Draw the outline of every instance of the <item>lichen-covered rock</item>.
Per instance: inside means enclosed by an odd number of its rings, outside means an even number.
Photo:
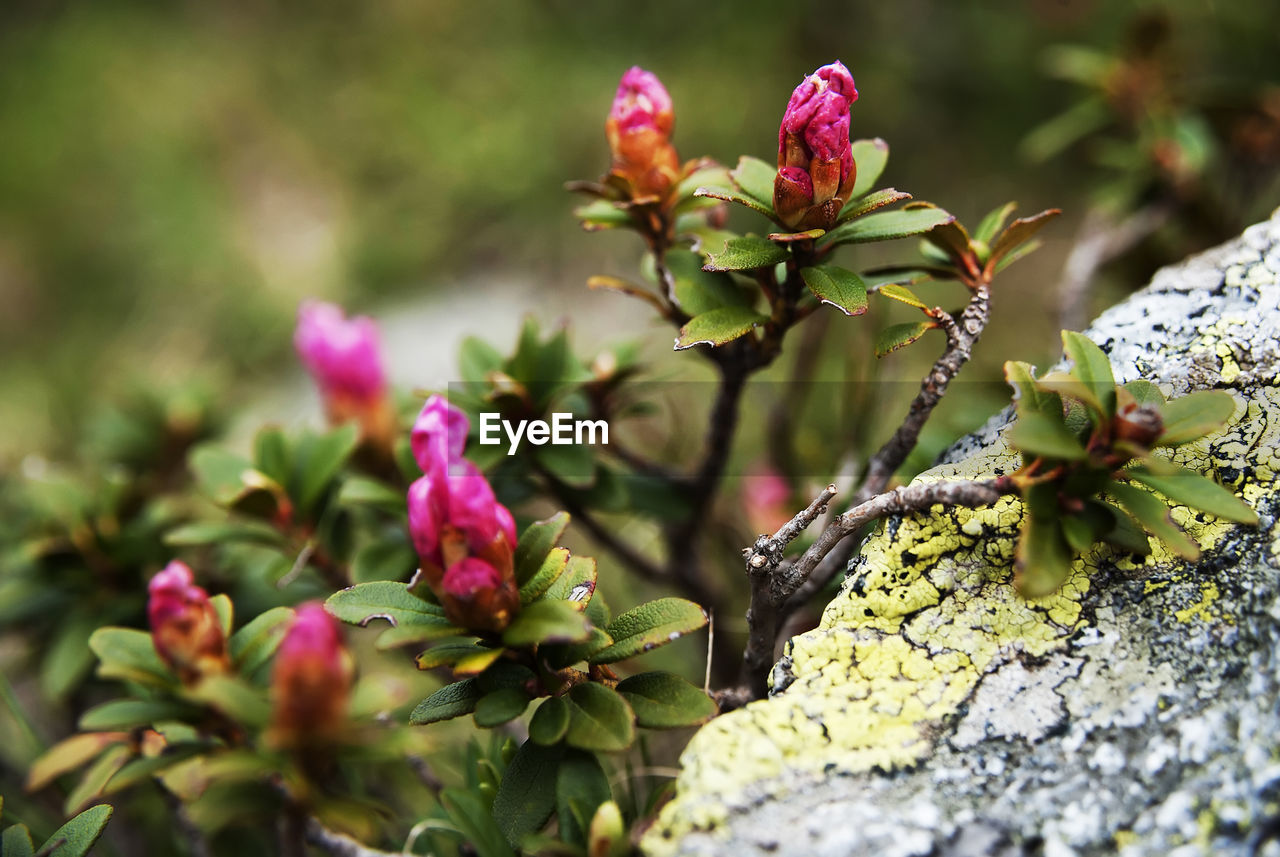
[[[1158,546],[1144,563],[1099,546],[1083,557],[1060,592],[1031,602],[1018,597],[1009,581],[1021,504],[1010,497],[994,507],[893,518],[866,542],[818,629],[792,640],[774,674],[774,695],[704,726],[683,755],[677,795],[642,841],[648,855],[937,855],[1100,854],[1151,855],[1280,853],[1280,545],[1276,531],[1280,404],[1280,212],[1234,241],[1159,273],[1148,288],[1101,316],[1087,334],[1109,353],[1120,381],[1146,377],[1172,396],[1211,386],[1236,395],[1237,410],[1227,430],[1176,452],[1175,461],[1214,474],[1260,512],[1259,528],[1239,527],[1176,506],[1173,515],[1204,547],[1203,559],[1189,566]],[[1000,433],[1007,415],[962,443],[920,480],[990,476],[1017,466]]]

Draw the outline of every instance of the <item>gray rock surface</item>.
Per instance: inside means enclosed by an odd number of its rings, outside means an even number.
[[[1012,592],[1010,563],[1021,508],[1015,499],[985,510],[958,510],[893,519],[867,541],[818,629],[791,641],[775,674],[775,695],[707,724],[685,750],[677,794],[642,842],[651,857],[670,855],[1048,855],[1280,854],[1280,545],[1276,531],[1280,391],[1280,212],[1227,244],[1158,273],[1149,287],[1101,316],[1087,334],[1108,351],[1120,379],[1150,378],[1172,396],[1207,387],[1231,390],[1239,404],[1226,431],[1178,451],[1175,461],[1213,473],[1260,512],[1260,527],[1238,527],[1177,507],[1173,516],[1201,543],[1205,556],[1190,566],[1158,548],[1144,564],[1100,547],[1082,557],[1061,593],[1029,602]],[[961,444],[920,480],[987,474],[1016,466],[996,420]]]

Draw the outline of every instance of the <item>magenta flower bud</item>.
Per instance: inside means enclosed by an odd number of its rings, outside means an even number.
[[[415,422],[411,435],[411,445],[416,460],[424,473],[448,473],[451,466],[462,460],[470,423],[465,413],[440,396],[432,395],[426,402]]]
[[[793,91],[779,129],[778,174],[775,181],[774,206],[779,217],[792,229],[832,228],[852,189],[856,176],[850,141],[850,107],[858,96],[853,79],[843,64],[835,61],[810,75]]]
[[[203,675],[225,672],[229,665],[225,637],[220,620],[204,589],[195,585],[192,570],[183,563],[175,560],[154,576],[149,585],[148,616],[154,648],[162,660],[177,673],[184,684],[193,684]]]
[[[271,694],[273,713],[269,740],[276,746],[294,747],[326,742],[339,734],[345,724],[353,676],[352,660],[344,645],[339,625],[318,602],[299,606],[276,652],[271,682]]]
[[[450,619],[470,629],[500,632],[507,626],[519,607],[519,594],[512,579],[506,578],[489,563],[474,557],[467,557],[450,566],[445,572],[442,582],[440,598]]]
[[[628,184],[636,197],[661,195],[671,186],[680,169],[678,155],[669,140],[675,123],[671,98],[655,74],[633,66],[622,77],[606,123],[606,134],[613,157],[613,174]]]

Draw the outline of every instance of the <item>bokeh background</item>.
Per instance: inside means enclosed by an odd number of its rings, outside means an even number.
[[[586,273],[632,269],[638,251],[625,237],[587,237],[576,228],[563,181],[598,176],[608,164],[601,126],[620,73],[633,62],[659,72],[675,99],[680,152],[732,161],[743,152],[771,159],[781,107],[802,75],[838,56],[859,83],[853,135],[886,137],[894,152],[885,181],[974,221],[995,204],[1017,198],[1026,212],[1059,205],[1067,214],[1047,235],[1049,247],[1002,285],[1018,296],[1000,299],[984,371],[1012,356],[1042,362],[1055,355],[1058,305],[1053,286],[1083,214],[1143,166],[1098,137],[1039,162],[1027,156],[1026,135],[1081,100],[1088,88],[1049,76],[1053,45],[1080,44],[1116,57],[1142,50],[1143,26],[1163,39],[1160,98],[1192,111],[1210,148],[1201,175],[1220,199],[1194,216],[1180,217],[1106,275],[1087,300],[1098,306],[1141,284],[1156,265],[1222,239],[1276,205],[1280,3],[1197,0],[1156,4],[1086,0],[861,3],[801,2],[590,4],[566,0],[354,3],[14,0],[5,4],[0,39],[0,460],[8,468],[32,451],[66,454],[97,407],[132,388],[205,380],[248,402],[296,376],[288,341],[298,300],[316,294],[402,323],[405,335],[447,353],[463,334],[510,330],[530,305],[546,320],[639,317],[621,298],[584,291]],[[448,370],[404,363],[397,377],[438,381]],[[655,332],[659,359],[678,372],[665,332]],[[1120,118],[1112,137],[1134,136]]]

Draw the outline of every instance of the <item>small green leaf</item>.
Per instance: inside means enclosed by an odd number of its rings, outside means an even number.
[[[1062,533],[1059,523],[1055,487],[1051,485],[1036,485],[1028,492],[1027,511],[1017,549],[1015,583],[1019,591],[1026,597],[1040,597],[1055,591],[1068,577],[1074,556]]]
[[[838,226],[820,239],[819,243],[825,247],[848,243],[864,243],[891,240],[922,234],[944,223],[952,222],[955,218],[943,209],[930,206],[914,208],[910,207],[895,211],[872,213]]]
[[[410,576],[418,564],[418,557],[412,546],[408,541],[403,530],[396,528],[390,536],[368,542],[360,547],[352,560],[351,569],[352,578],[357,583],[363,583],[379,581],[398,581]]]
[[[117,699],[99,705],[85,712],[81,717],[78,725],[81,730],[93,732],[111,730],[127,730],[165,720],[182,720],[197,714],[198,710],[171,700],[159,699]]]
[[[101,754],[110,746],[121,743],[129,737],[126,732],[78,733],[56,743],[35,760],[29,767],[25,784],[27,791],[39,791],[61,776],[84,765]]]
[[[912,198],[911,194],[891,188],[885,188],[869,194],[860,199],[855,199],[846,204],[838,217],[838,222],[842,223],[867,214],[880,208],[902,201],[908,200]]]
[[[35,852],[33,843],[29,832],[24,824],[14,824],[5,829],[0,837],[0,854],[4,857],[33,857]]]
[[[483,387],[487,386],[490,373],[500,370],[504,359],[500,352],[490,344],[474,336],[469,336],[463,340],[459,350],[459,374],[462,380],[469,385]]]
[[[607,752],[623,750],[630,746],[635,737],[634,714],[625,700],[616,691],[591,681],[573,686],[566,698],[570,715],[565,741],[580,749]]]
[[[478,639],[471,637],[454,637],[439,641],[426,650],[420,653],[414,660],[419,670],[433,669],[441,666],[452,665],[463,659],[489,649],[477,646]]]
[[[700,606],[684,599],[669,597],[645,603],[616,617],[605,629],[615,642],[590,658],[592,664],[611,663],[635,656],[666,644],[706,625],[707,617]]]
[[[543,561],[538,571],[521,586],[519,591],[521,603],[527,605],[541,597],[558,579],[564,571],[569,561],[569,551],[563,547],[553,549]]]
[[[878,182],[886,166],[889,155],[889,146],[883,139],[879,138],[853,140],[851,144],[852,153],[857,172],[850,194],[850,199],[857,199],[868,193]]]
[[[702,270],[702,257],[692,251],[677,248],[667,251],[666,264],[674,280],[676,301],[686,314],[696,316],[726,306],[750,306],[751,300],[734,282],[730,275]]]
[[[1129,477],[1154,489],[1172,501],[1198,509],[1225,520],[1254,525],[1258,523],[1257,513],[1224,487],[1194,471],[1182,468],[1171,474],[1157,474],[1142,465],[1125,471]]]
[[[493,817],[498,827],[511,845],[517,846],[524,837],[541,829],[556,808],[556,782],[563,751],[561,747],[546,747],[527,740],[516,752],[504,773],[493,803]]]
[[[135,629],[104,627],[94,632],[89,639],[89,647],[99,659],[98,676],[161,686],[172,684],[175,678],[157,654],[149,634]]]
[[[38,851],[51,857],[82,857],[88,854],[101,835],[113,813],[113,807],[104,803],[86,810],[67,822],[52,834]],[[10,854],[6,848],[4,853],[6,857]]]
[[[264,522],[253,520],[228,520],[215,522],[194,522],[176,527],[165,534],[163,543],[172,547],[187,547],[213,544],[220,545],[238,543],[282,547],[287,541],[277,528]]]
[[[1091,419],[1087,413],[1083,414],[1085,422],[1092,425],[1094,420],[1104,419],[1105,409],[1102,401],[1097,394],[1097,389],[1094,385],[1083,382],[1076,374],[1062,371],[1052,371],[1036,381],[1038,388],[1045,393],[1066,398],[1069,405],[1074,404],[1093,413],[1095,417]]]
[[[313,509],[318,501],[358,446],[359,430],[355,423],[349,423],[326,434],[305,436],[295,449],[296,491],[289,492],[296,500],[298,508],[305,513]]]
[[[1041,413],[1051,416],[1060,416],[1062,412],[1061,398],[1056,394],[1042,390],[1037,384],[1030,364],[1018,361],[1007,361],[1004,365],[1004,372],[1007,383],[1014,388],[1018,395],[1016,405],[1018,414]]]
[[[1113,528],[1103,537],[1106,542],[1121,550],[1143,557],[1148,556],[1151,552],[1149,537],[1139,524],[1126,512],[1108,503],[1102,503],[1112,514],[1114,521]]]
[[[1110,495],[1148,531],[1167,544],[1175,553],[1190,561],[1197,559],[1201,550],[1173,521],[1169,514],[1169,508],[1166,503],[1151,493],[1123,483],[1114,482],[1106,488],[1106,493]]]
[[[564,573],[557,579],[547,591],[546,598],[569,603],[581,612],[586,611],[594,593],[598,574],[595,558],[576,556],[571,556]]]
[[[205,704],[244,725],[256,727],[266,725],[270,714],[270,708],[264,693],[239,677],[228,675],[207,675],[196,685],[186,690],[190,697]]]
[[[925,234],[925,241],[942,251],[950,262],[957,264],[962,264],[964,259],[968,258],[972,253],[970,236],[964,226],[957,219],[950,222],[940,224]]]
[[[586,618],[575,606],[563,601],[541,600],[525,606],[503,633],[503,642],[509,646],[525,646],[546,643],[564,643],[585,641],[590,637],[590,625]]]
[[[559,512],[549,518],[530,524],[519,537],[514,556],[515,573],[518,584],[523,585],[540,570],[545,559],[556,545],[568,525],[570,518],[567,512]]]
[[[478,857],[516,857],[495,822],[489,807],[481,797],[466,790],[458,788],[448,788],[441,792],[440,801],[452,822],[474,849]]]
[[[730,172],[730,176],[737,186],[756,201],[766,208],[765,213],[772,216],[773,212],[772,203],[774,192],[774,184],[777,172],[775,167],[757,158],[742,155],[736,168]]]
[[[289,477],[290,469],[288,446],[284,433],[278,427],[265,427],[259,431],[254,440],[254,463],[257,469],[279,484],[284,484]]]
[[[1006,436],[1009,444],[1031,458],[1040,457],[1066,461],[1085,461],[1088,457],[1088,453],[1076,437],[1064,424],[1061,417],[1041,412],[1031,412],[1019,417]]]
[[[996,208],[983,217],[974,233],[974,239],[989,244],[996,235],[1003,227],[1008,218],[1016,208],[1016,202],[1010,202]]]
[[[886,283],[876,288],[876,293],[883,296],[919,309],[928,309],[928,305],[924,302],[908,288],[902,285],[894,283]]]
[[[747,235],[729,239],[721,252],[709,255],[704,269],[708,271],[731,271],[750,270],[772,266],[787,260],[790,256],[787,250],[765,238],[753,235]]]
[[[469,678],[462,681],[452,683],[441,688],[418,704],[410,715],[410,723],[414,725],[423,725],[453,718],[473,712],[481,695],[475,679]]]
[[[1109,359],[1099,347],[1082,334],[1072,331],[1062,331],[1064,350],[1074,365],[1072,374],[1093,391],[1094,396],[1100,405],[1104,416],[1111,417],[1115,415],[1116,401],[1115,382]]]
[[[612,637],[593,623],[590,629],[590,637],[583,642],[568,644],[552,644],[539,649],[540,654],[545,654],[548,662],[553,668],[562,669],[582,661],[591,659],[594,655],[613,643]],[[599,597],[598,593],[590,603],[594,604]]]
[[[594,231],[629,226],[632,222],[632,218],[629,212],[611,201],[602,199],[574,209],[574,215],[580,220],[582,228],[588,231]]]
[[[445,616],[442,607],[428,602],[412,594],[406,584],[394,581],[373,581],[346,588],[331,595],[325,603],[326,610],[341,621],[364,626],[376,619],[383,619],[396,628],[416,628],[429,636],[412,638],[418,640],[447,636],[460,632]]]
[[[1234,413],[1236,404],[1233,395],[1224,391],[1198,391],[1182,397],[1169,400],[1162,408],[1164,430],[1156,444],[1160,446],[1178,446],[1198,439],[1222,428]]]
[[[1049,209],[1029,217],[1016,219],[1002,232],[992,245],[987,264],[992,267],[1005,255],[1033,237],[1032,236],[1062,212],[1058,209]]]
[[[702,344],[718,346],[738,338],[748,333],[755,327],[767,321],[767,317],[747,307],[723,307],[695,317],[681,328],[675,344],[675,350],[683,350]]]
[[[91,765],[68,795],[63,805],[64,811],[69,814],[75,812],[102,793],[116,773],[133,757],[134,753],[130,747],[122,745],[114,745],[108,749]]]
[[[343,505],[369,505],[398,515],[404,512],[406,505],[406,499],[403,492],[392,488],[384,483],[370,478],[353,476],[345,480],[338,494],[338,502]]]
[[[1158,386],[1147,380],[1138,379],[1126,383],[1122,386],[1133,398],[1137,405],[1153,405],[1159,407],[1162,413],[1165,399]]]
[[[935,323],[928,321],[897,324],[887,327],[878,335],[875,345],[875,353],[877,357],[883,357],[915,342],[930,330],[936,327]]]
[[[530,739],[540,744],[549,746],[560,741],[568,729],[569,719],[569,707],[561,697],[548,697],[536,709],[529,725],[529,733]]]
[[[695,196],[715,199],[737,203],[772,218],[774,214],[772,206],[756,199],[753,195],[731,188],[698,187]]]
[[[294,609],[287,607],[276,607],[268,610],[253,619],[233,635],[228,641],[229,653],[233,662],[242,674],[250,675],[271,658],[283,637],[294,614]]]
[[[617,686],[617,690],[627,701],[635,712],[637,725],[641,727],[661,729],[699,725],[713,718],[718,710],[714,701],[704,692],[679,676],[668,672],[647,672],[627,678]]]
[[[806,267],[801,270],[801,276],[812,293],[823,303],[831,306],[849,316],[861,315],[867,311],[868,306],[866,285],[856,273],[834,265],[826,265],[818,267]]]
[[[556,802],[560,836],[567,843],[581,847],[585,846],[591,821],[600,805],[613,799],[608,778],[595,754],[569,749],[561,763],[556,785]]]
[[[466,655],[454,662],[453,669],[455,677],[480,675],[484,673],[500,659],[506,649],[500,648],[490,648],[478,647],[474,653]]]
[[[511,721],[523,714],[531,698],[526,692],[517,688],[503,688],[483,695],[477,702],[474,713],[474,720],[477,726],[484,728],[492,728]]]

